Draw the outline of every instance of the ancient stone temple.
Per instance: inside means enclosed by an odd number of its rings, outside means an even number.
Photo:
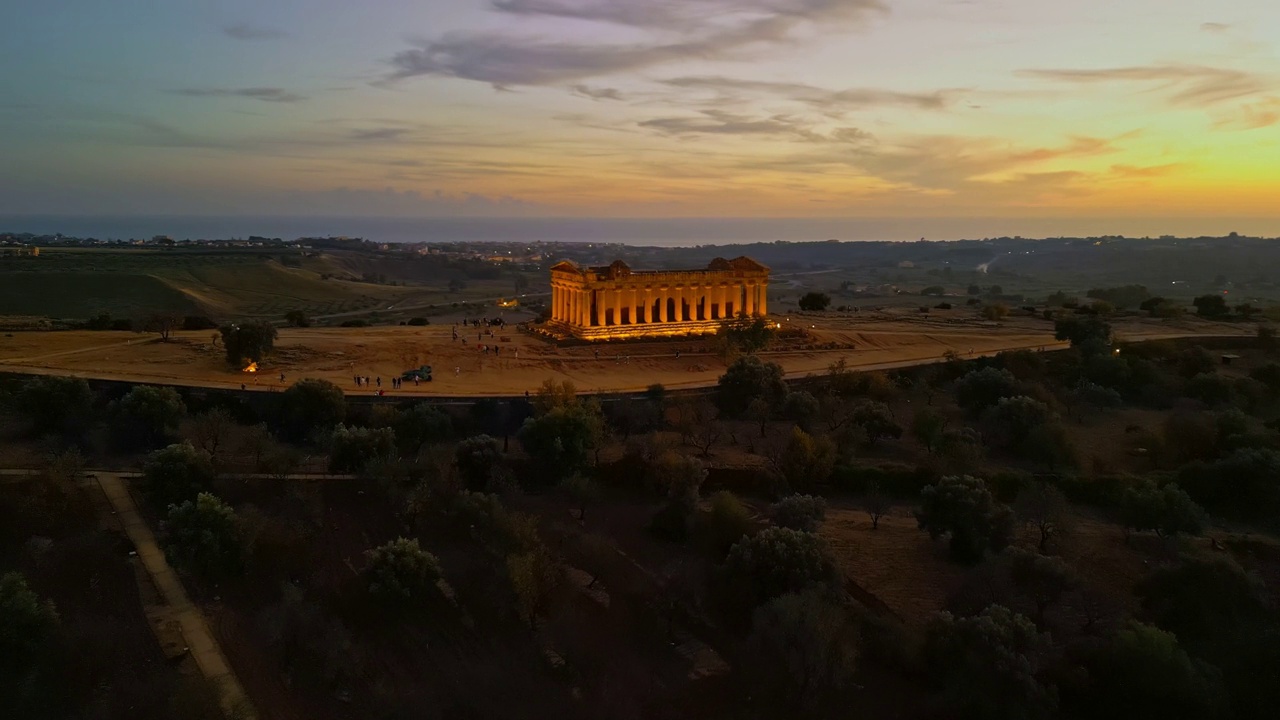
[[[653,337],[716,332],[724,321],[741,315],[766,316],[769,269],[746,256],[731,260],[716,258],[704,269],[664,271],[634,271],[625,262],[617,261],[606,267],[582,268],[568,260],[551,267],[552,303],[551,326],[576,337],[592,341],[644,336]]]

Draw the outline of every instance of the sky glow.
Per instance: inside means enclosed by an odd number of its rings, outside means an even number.
[[[1266,0],[586,0],[271,0],[62,0],[7,4],[0,17],[0,214],[310,214],[404,216],[742,217],[1249,218],[1280,221],[1280,3]]]

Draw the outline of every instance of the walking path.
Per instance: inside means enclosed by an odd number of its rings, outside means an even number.
[[[155,586],[181,628],[181,632],[192,657],[204,676],[217,686],[224,714],[229,718],[256,718],[256,714],[244,690],[227,660],[200,609],[190,601],[180,580],[168,563],[153,534],[140,515],[127,487],[118,473],[96,472],[96,478]]]

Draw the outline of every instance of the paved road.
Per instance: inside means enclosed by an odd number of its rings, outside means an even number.
[[[220,694],[223,711],[229,717],[255,718],[256,714],[244,690],[226,658],[200,609],[190,601],[180,580],[169,565],[152,532],[140,515],[126,485],[118,473],[96,472],[96,478],[155,586],[179,625],[186,644],[194,660],[204,676],[215,684]]]

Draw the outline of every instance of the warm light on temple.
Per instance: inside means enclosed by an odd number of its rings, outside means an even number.
[[[716,258],[704,269],[661,271],[634,271],[625,262],[617,261],[606,267],[582,268],[571,262],[561,262],[551,269],[552,300],[550,325],[579,339],[596,340],[715,333],[725,321],[739,316],[760,317],[767,315],[767,290],[770,269],[750,258],[741,257],[731,260]]]

